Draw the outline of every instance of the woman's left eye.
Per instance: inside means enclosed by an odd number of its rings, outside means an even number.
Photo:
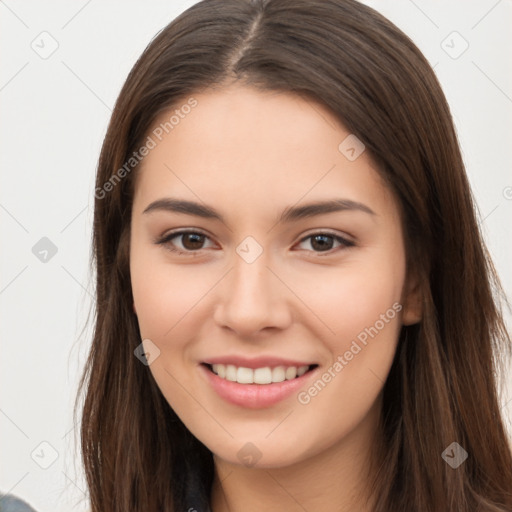
[[[328,241],[330,239],[339,243],[341,245],[337,248],[344,248],[351,247],[355,245],[355,243],[342,237],[341,236],[327,233],[320,233],[322,232],[309,235],[301,240],[301,244],[302,243],[307,240],[311,239],[311,247],[318,247],[322,250],[319,252],[327,252],[331,253],[334,249],[331,247],[333,243]]]
[[[159,244],[166,245],[168,249],[179,254],[189,254],[200,251],[204,247],[198,247],[203,244],[205,239],[210,240],[208,236],[200,232],[192,231],[182,231],[178,232],[171,232],[164,236],[155,243]],[[302,244],[311,238],[311,246],[320,250],[312,252],[326,252],[331,253],[335,250],[332,246],[335,241],[339,243],[338,248],[354,247],[355,243],[340,236],[322,232],[318,232],[303,238],[300,242]],[[176,238],[181,238],[181,247],[177,247],[172,240]]]

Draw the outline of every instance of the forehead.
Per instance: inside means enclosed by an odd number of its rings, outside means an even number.
[[[155,145],[139,166],[135,199],[153,200],[168,193],[211,203],[216,200],[223,206],[233,205],[240,212],[266,208],[275,210],[276,205],[297,203],[302,197],[305,201],[348,196],[354,200],[376,203],[390,202],[390,192],[384,184],[371,158],[363,148],[344,126],[325,106],[308,98],[285,92],[263,92],[248,87],[233,86],[192,95],[162,114],[156,119],[149,133]],[[183,108],[186,104],[195,104],[194,108]]]

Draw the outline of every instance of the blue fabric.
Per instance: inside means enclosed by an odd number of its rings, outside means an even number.
[[[37,512],[32,507],[22,500],[12,495],[7,494],[5,495],[0,495],[0,512]]]
[[[195,475],[193,475],[188,485],[186,495],[186,512],[211,512],[211,509],[208,503],[204,503],[203,491],[201,483]],[[0,512],[37,512],[35,509],[22,500],[12,495],[7,494],[5,495],[0,495]]]

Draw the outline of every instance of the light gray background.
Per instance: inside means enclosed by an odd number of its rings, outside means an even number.
[[[56,512],[87,509],[86,493],[80,463],[74,448],[75,429],[71,413],[77,381],[91,338],[90,324],[82,334],[94,289],[89,260],[95,168],[112,107],[129,70],[154,35],[194,1],[70,1],[0,0],[0,43],[3,50],[0,69],[1,133],[1,161],[0,217],[2,237],[0,288],[2,353],[0,373],[1,395],[0,417],[1,441],[0,491],[22,496],[40,511]],[[511,246],[512,188],[511,163],[512,123],[511,33],[512,1],[506,0],[457,1],[365,1],[397,24],[415,41],[434,67],[450,103],[470,180],[478,203],[486,238],[509,299],[512,295]],[[43,263],[31,250],[42,237],[50,238],[58,252]],[[509,375],[507,387],[500,398],[509,429],[512,412],[512,386]],[[39,56],[52,49],[52,44],[59,47],[47,59]]]

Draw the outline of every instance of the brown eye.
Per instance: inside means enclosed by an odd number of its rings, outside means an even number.
[[[170,250],[182,254],[197,252],[204,248],[203,245],[205,241],[208,237],[202,233],[194,231],[182,231],[178,232],[172,232],[164,236],[164,237],[157,241],[157,244],[165,245]],[[181,245],[176,246],[174,239],[181,239]]]
[[[306,237],[301,240],[301,244],[308,240],[311,240],[310,245],[313,249],[314,252],[330,252],[336,249],[341,249],[351,247],[355,245],[355,243],[337,235],[326,233],[316,233]],[[333,244],[338,241],[339,245],[337,248],[333,248]]]
[[[200,249],[204,241],[205,236],[201,234],[195,233],[185,233],[177,236],[182,236],[182,244],[186,250],[195,250]]]

